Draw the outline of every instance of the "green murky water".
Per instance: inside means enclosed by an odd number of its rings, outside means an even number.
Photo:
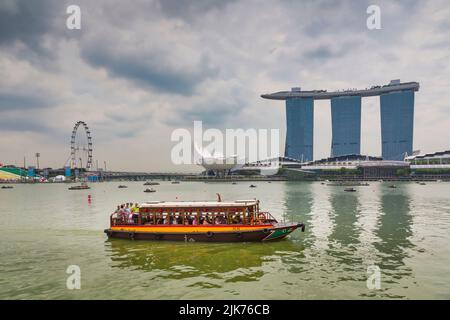
[[[237,184],[192,182],[175,185],[163,181],[154,194],[143,194],[144,186],[139,182],[127,182],[129,189],[118,189],[119,182],[92,184],[92,189],[87,191],[68,191],[65,184],[17,185],[11,190],[0,190],[0,299],[265,299],[450,299],[450,183],[429,183],[423,186],[412,183],[399,183],[397,189],[388,189],[388,184],[376,182],[369,186],[357,187],[357,192],[351,193],[344,192],[342,187],[325,186],[318,183],[284,182],[261,182],[253,189],[248,187],[250,183],[241,182]],[[278,218],[306,222],[306,232],[295,231],[288,239],[271,243],[243,243],[221,244],[146,242],[107,239],[102,230],[108,226],[108,215],[118,203],[155,199],[170,200],[215,199],[217,191],[226,200],[258,197],[262,203],[262,209],[270,211]],[[68,290],[66,286],[67,275],[66,270],[69,265],[79,265],[81,272],[81,290]],[[380,270],[380,289],[367,289],[368,266],[378,266]],[[88,203],[87,194],[92,194],[92,202]]]

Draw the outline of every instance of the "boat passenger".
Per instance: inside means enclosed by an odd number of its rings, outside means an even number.
[[[120,217],[120,205],[118,205],[113,215],[114,223],[117,223],[119,221]]]
[[[127,214],[131,213],[131,209],[129,205],[129,203],[126,203],[125,211]]]
[[[128,223],[130,224],[134,224],[133,213],[130,211],[128,214]]]
[[[125,209],[123,203],[120,207],[119,214],[119,219],[123,224],[126,220],[126,216],[125,216],[126,214]]]
[[[139,207],[137,203],[135,205],[131,207],[131,212],[133,215],[133,220],[134,218],[135,222],[137,222],[139,215]]]
[[[238,224],[240,224],[242,222],[241,218],[239,214],[236,214],[233,219],[233,223]]]

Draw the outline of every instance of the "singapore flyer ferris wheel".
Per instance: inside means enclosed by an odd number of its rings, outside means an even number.
[[[92,157],[93,147],[91,133],[87,124],[83,121],[78,121],[74,126],[71,137],[71,145],[70,143],[71,152],[70,159],[72,168],[84,168],[88,171],[92,166]],[[81,127],[84,131],[84,136],[83,132],[79,132]]]

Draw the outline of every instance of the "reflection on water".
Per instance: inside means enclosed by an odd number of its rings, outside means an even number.
[[[346,266],[354,266],[362,264],[362,258],[355,254],[360,243],[359,236],[359,230],[357,226],[357,222],[360,215],[358,198],[355,193],[338,192],[332,194],[330,197],[330,201],[332,209],[330,213],[330,219],[333,225],[332,232],[329,237],[329,249],[327,250],[328,254],[338,259],[338,261]]]
[[[171,272],[167,277],[181,278],[201,275],[209,277],[242,269],[249,269],[261,267],[263,263],[272,260],[274,255],[292,254],[297,248],[291,241],[286,240],[270,243],[234,243],[230,244],[214,243],[155,242],[136,241],[131,243],[127,240],[112,239],[107,241],[106,245],[111,255],[111,259],[114,263],[112,267],[123,268],[131,268],[149,272],[165,270]],[[250,281],[257,279],[259,272],[240,280]]]
[[[450,296],[450,281],[448,274],[450,262],[449,233],[450,184],[430,184],[419,186],[405,183],[392,190],[382,183],[373,183],[368,187],[358,187],[355,193],[344,192],[343,188],[323,185],[316,183],[275,182],[258,184],[258,188],[250,189],[246,183],[224,184],[183,183],[177,186],[162,182],[158,190],[160,199],[174,199],[182,195],[194,199],[215,199],[215,194],[220,193],[223,199],[260,198],[263,209],[272,212],[278,219],[301,221],[306,224],[306,232],[295,231],[288,239],[270,243],[202,243],[133,241],[116,239],[108,240],[102,232],[108,222],[108,213],[117,201],[146,200],[141,183],[129,183],[129,189],[117,189],[117,183],[92,184],[92,203],[86,202],[86,193],[70,193],[56,185],[38,186],[20,185],[7,195],[0,192],[0,272],[9,275],[0,280],[0,298],[123,298],[123,292],[132,292],[129,298],[170,299],[240,298],[244,299],[373,298],[441,298]],[[66,277],[65,270],[70,263],[80,265],[83,275],[82,290],[70,293],[65,287]],[[367,267],[375,264],[381,268],[381,290],[371,291],[366,287]],[[17,209],[29,215],[16,215]],[[143,199],[134,199],[135,194]],[[431,265],[433,272],[428,274]]]
[[[285,213],[283,218],[290,221],[294,221],[303,222],[307,226],[311,226],[312,212],[312,205],[314,201],[312,191],[312,183],[303,183],[299,184],[293,183],[287,183],[287,187],[283,196],[285,204],[284,203]],[[294,232],[290,238],[296,240],[300,239],[304,240],[304,245],[311,244],[313,241],[313,235],[314,234],[310,233],[310,237],[305,238],[303,233],[298,232]]]
[[[400,279],[405,277],[411,275],[411,269],[405,265],[404,259],[408,257],[408,249],[415,247],[409,239],[412,235],[412,228],[413,220],[410,211],[410,199],[407,190],[400,193],[395,191],[391,192],[384,192],[381,197],[381,206],[380,210],[381,214],[376,232],[379,239],[374,245],[378,252],[380,268],[390,275],[393,279]]]

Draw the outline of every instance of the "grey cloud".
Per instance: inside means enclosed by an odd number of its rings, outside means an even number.
[[[51,98],[45,97],[42,95],[26,93],[18,93],[0,92],[0,112],[15,110],[27,110],[34,109],[45,108],[53,106],[55,102]]]
[[[227,122],[230,118],[238,116],[241,111],[245,107],[244,103],[237,102],[223,103],[216,103],[212,102],[208,104],[202,103],[204,104],[195,105],[188,109],[178,111],[176,116],[166,120],[166,123],[171,126],[179,127],[183,127],[192,125],[193,121],[202,121],[205,126],[217,128],[223,128],[227,126]]]
[[[116,137],[126,139],[134,138],[149,127],[150,117],[130,115],[130,114],[123,112],[122,114],[109,112],[105,114],[106,120],[95,122],[92,123],[92,127],[95,128],[96,134],[96,140],[109,140],[113,137]]]
[[[56,13],[54,0],[43,0],[35,1],[17,0],[15,1],[7,0],[0,5],[0,46],[10,45],[16,41],[20,41],[27,46],[27,48],[38,54],[51,54],[42,45],[42,36],[51,31],[51,26],[54,15]]]
[[[317,60],[327,59],[339,56],[340,54],[337,52],[333,51],[330,47],[326,46],[322,46],[318,48],[313,50],[307,51],[304,55],[306,59],[319,59]]]
[[[208,59],[204,58],[202,62],[195,71],[179,70],[166,65],[161,57],[157,56],[153,57],[145,57],[136,51],[131,55],[118,52],[113,53],[108,50],[102,50],[101,45],[94,48],[83,48],[82,55],[85,60],[93,66],[106,69],[111,75],[127,79],[143,88],[154,89],[167,93],[172,93],[184,95],[192,95],[197,85],[204,80],[217,74],[218,70],[209,66]]]
[[[27,132],[44,134],[52,136],[55,139],[59,141],[66,136],[63,135],[66,134],[69,138],[69,134],[51,126],[44,124],[41,119],[36,118],[34,121],[32,116],[26,114],[22,114],[16,116],[0,117],[0,125],[1,131],[10,132]]]
[[[111,123],[107,124],[99,124],[93,123],[93,128],[95,128],[95,134],[94,139],[96,143],[102,143],[102,141],[109,141],[116,138],[126,139],[130,139],[135,137],[139,135],[144,129],[144,127],[135,126],[130,124],[127,126],[123,126],[115,125]]]
[[[331,46],[325,45],[321,45],[314,49],[307,51],[303,54],[303,57],[308,60],[325,60],[333,58],[337,58],[341,57],[345,55],[357,46],[356,44],[345,43],[347,44],[341,44],[339,48],[334,48]]]
[[[141,130],[137,130],[136,128],[131,128],[127,129],[123,129],[116,132],[116,136],[126,139],[136,137],[138,133]]]
[[[209,11],[214,10],[222,10],[231,3],[236,2],[236,0],[198,0],[194,1],[190,0],[160,0],[159,2],[163,13],[169,17],[173,17],[182,18],[186,20],[192,20],[201,19],[202,15]]]

